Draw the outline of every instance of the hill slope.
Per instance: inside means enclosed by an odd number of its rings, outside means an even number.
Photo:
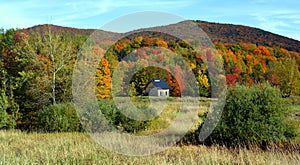
[[[240,25],[224,24],[214,23],[197,20],[196,22],[211,39],[214,42],[221,42],[225,44],[233,44],[241,42],[272,47],[277,47],[284,48],[290,51],[300,52],[300,41],[295,40],[269,32],[256,28],[245,26]],[[37,32],[43,32],[47,31],[50,26],[52,31],[63,33],[68,33],[72,35],[78,34],[85,35],[89,35],[93,33],[96,29],[81,29],[65,27],[53,25],[46,24],[44,25],[40,25],[32,27],[27,29],[22,29],[28,33]],[[100,30],[96,32],[101,35],[104,40],[113,40],[121,36],[123,34]],[[165,27],[167,29],[169,25]]]
[[[269,32],[256,28],[254,28],[246,26],[227,24],[223,24],[213,23],[201,21],[196,21],[200,26],[207,34],[210,37],[213,42],[220,42],[224,43],[233,44],[240,42],[249,43],[253,43],[253,44],[266,46],[273,47],[279,47],[287,49],[287,50],[300,52],[300,41],[299,41],[282,36]]]

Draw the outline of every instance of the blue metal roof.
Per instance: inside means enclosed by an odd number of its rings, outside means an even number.
[[[166,89],[170,89],[170,88],[165,81],[161,80],[157,78],[155,78],[151,80],[153,83],[157,88]]]

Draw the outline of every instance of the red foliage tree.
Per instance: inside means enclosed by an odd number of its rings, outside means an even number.
[[[234,65],[231,69],[231,73],[237,75],[237,76],[241,74],[242,72],[242,71],[239,67],[235,66]]]
[[[236,75],[232,74],[226,74],[226,84],[231,86],[235,86],[236,85],[237,77]]]

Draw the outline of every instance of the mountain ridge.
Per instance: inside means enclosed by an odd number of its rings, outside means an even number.
[[[287,37],[277,34],[260,29],[259,28],[241,25],[218,23],[204,21],[198,20],[193,21],[198,24],[201,29],[209,36],[213,43],[220,42],[226,44],[249,43],[253,44],[266,46],[271,47],[278,47],[286,49],[292,51],[300,52],[300,41]],[[43,25],[38,25],[28,28],[22,30],[28,33],[39,32],[46,32],[51,26],[51,30],[55,32],[59,32],[64,34],[67,33],[74,35],[78,34],[83,35],[89,36],[96,30],[98,34],[100,34],[104,40],[108,40],[117,38],[128,33],[119,33],[101,30],[100,29],[85,29],[69,27],[60,26],[51,24],[41,24]],[[131,32],[138,31],[139,29],[131,31]],[[162,27],[168,28],[168,25]],[[144,28],[147,29],[152,29],[150,28]]]

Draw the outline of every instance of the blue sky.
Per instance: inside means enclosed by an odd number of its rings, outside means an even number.
[[[137,0],[114,0],[110,1],[106,0],[79,0],[75,1],[67,0],[48,0],[44,1],[32,0],[0,0],[0,28],[8,29],[11,28],[25,28],[40,24],[46,23],[79,28],[99,28],[103,25],[123,15],[140,11],[159,11],[166,12],[178,15],[186,19],[199,20],[222,23],[227,23],[245,25],[255,27],[292,38],[300,40],[300,0],[251,0],[246,2],[242,0],[233,0],[229,1],[219,0],[153,0],[149,1]]]

